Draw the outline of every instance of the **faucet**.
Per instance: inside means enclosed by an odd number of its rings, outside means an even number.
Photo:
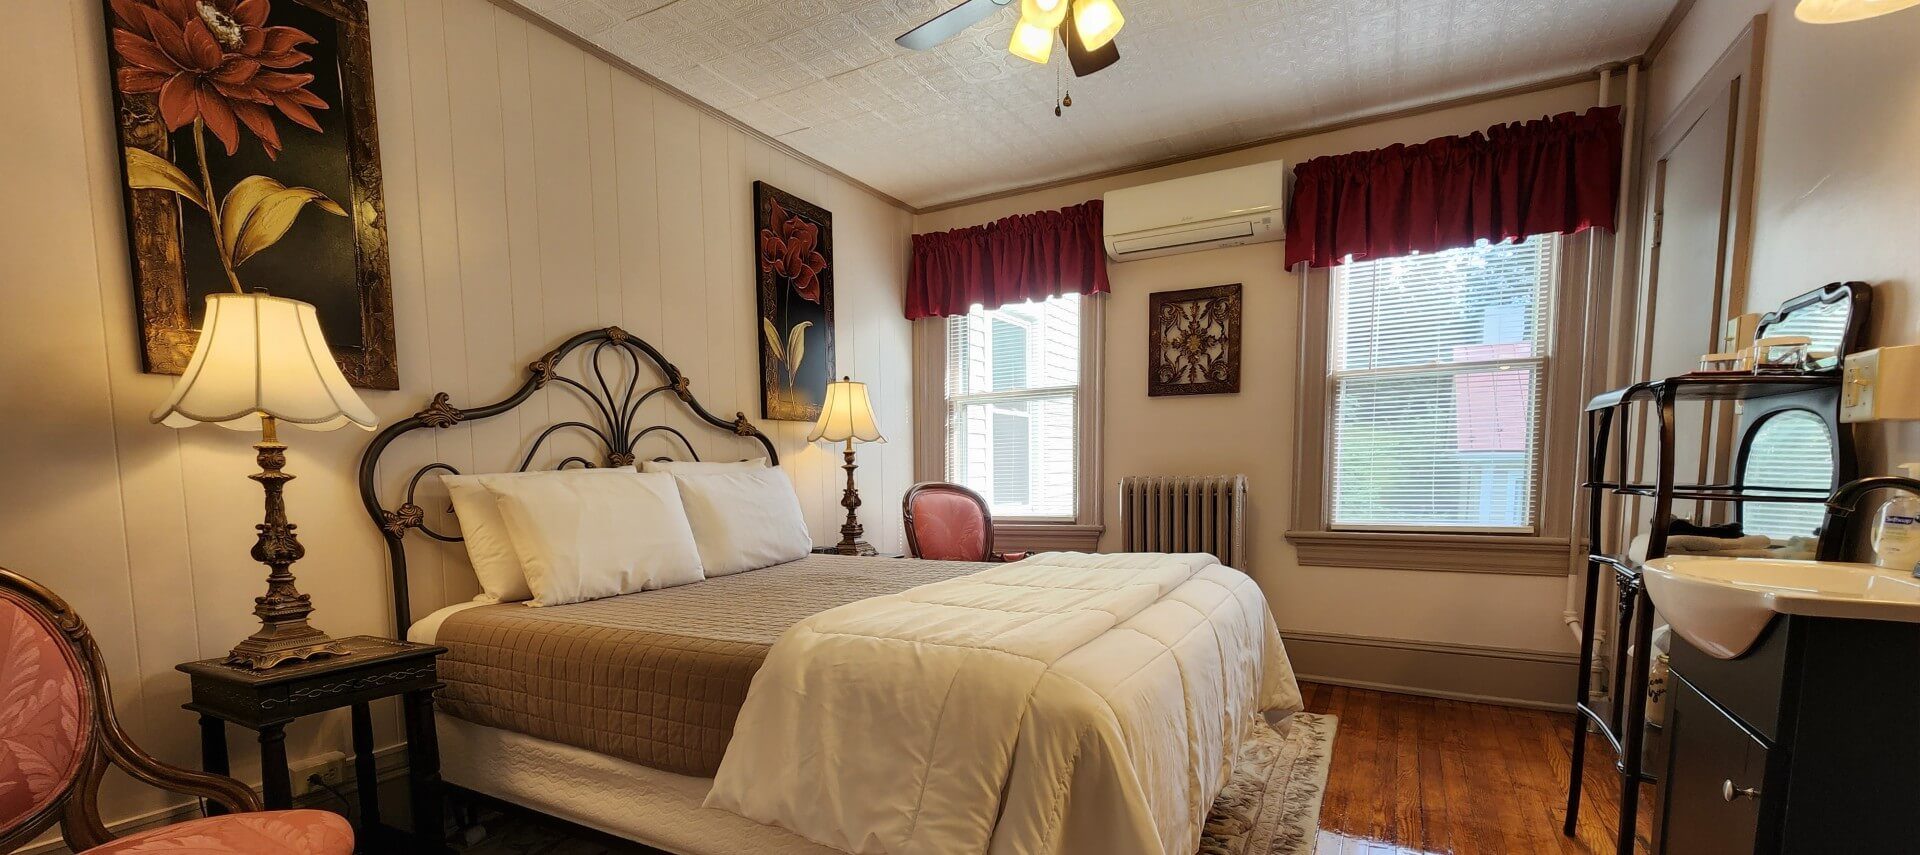
[[[1862,497],[1869,493],[1884,489],[1896,489],[1920,495],[1920,480],[1901,476],[1882,475],[1856,479],[1835,489],[1826,503],[1826,513],[1820,534],[1816,559],[1823,561],[1843,561],[1846,536],[1843,524],[1856,509]],[[1920,565],[1914,570],[1916,578],[1920,578]]]

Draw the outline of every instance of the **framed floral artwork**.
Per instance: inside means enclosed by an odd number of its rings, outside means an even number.
[[[830,212],[761,181],[754,182],[758,308],[763,394],[763,417],[772,420],[812,421],[818,418],[827,387],[835,372],[833,309],[832,221]]]
[[[1240,384],[1240,357],[1242,314],[1242,285],[1234,284],[1150,294],[1148,396],[1238,393]]]
[[[399,388],[365,0],[107,0],[109,62],[125,186],[125,207],[144,367],[153,373],[181,373],[190,357],[209,293],[264,291],[314,304],[327,341],[349,382],[362,388]]]

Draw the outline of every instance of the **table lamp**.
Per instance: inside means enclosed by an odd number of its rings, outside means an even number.
[[[857,509],[861,504],[854,477],[856,468],[854,442],[885,442],[877,428],[866,385],[844,377],[841,381],[829,382],[819,419],[808,438],[809,442],[823,440],[845,443],[843,467],[847,474],[847,484],[841,503],[847,510],[846,520],[841,528],[842,540],[833,548],[836,553],[846,555],[875,555],[877,550],[861,539],[864,529],[857,519]]]
[[[305,554],[284,511],[283,486],[294,477],[283,472],[286,446],[277,440],[277,423],[285,422],[312,430],[333,430],[350,423],[372,431],[377,419],[347,383],[322,335],[315,308],[310,304],[260,293],[228,293],[209,296],[201,335],[185,370],[166,402],[152,414],[151,421],[177,428],[208,422],[234,430],[261,430],[261,441],[254,445],[260,472],[249,476],[265,489],[265,515],[252,556],[269,567],[266,595],[255,599],[261,628],[230,651],[227,663],[262,670],[287,662],[343,653],[346,648],[309,623],[310,596],[299,592],[288,567]]]

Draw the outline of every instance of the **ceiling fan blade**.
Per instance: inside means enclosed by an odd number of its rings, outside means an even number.
[[[966,1],[925,22],[897,38],[896,43],[903,47],[915,50],[927,50],[951,38],[971,26],[985,19],[1009,4],[1013,0],[966,0]]]
[[[1118,61],[1120,57],[1116,42],[1110,41],[1097,50],[1091,51],[1086,50],[1076,30],[1073,15],[1069,13],[1062,21],[1062,35],[1066,46],[1069,63],[1076,77],[1085,77],[1104,69]]]

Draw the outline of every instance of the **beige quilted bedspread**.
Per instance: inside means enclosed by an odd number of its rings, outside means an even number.
[[[751,680],[777,637],[800,620],[834,607],[976,572],[983,564],[817,555],[777,566],[677,587],[567,605],[533,608],[518,603],[471,608],[448,617],[436,640],[450,651],[440,661],[440,674],[446,685],[437,708],[469,721],[576,746],[674,773],[710,778],[720,764]]]

